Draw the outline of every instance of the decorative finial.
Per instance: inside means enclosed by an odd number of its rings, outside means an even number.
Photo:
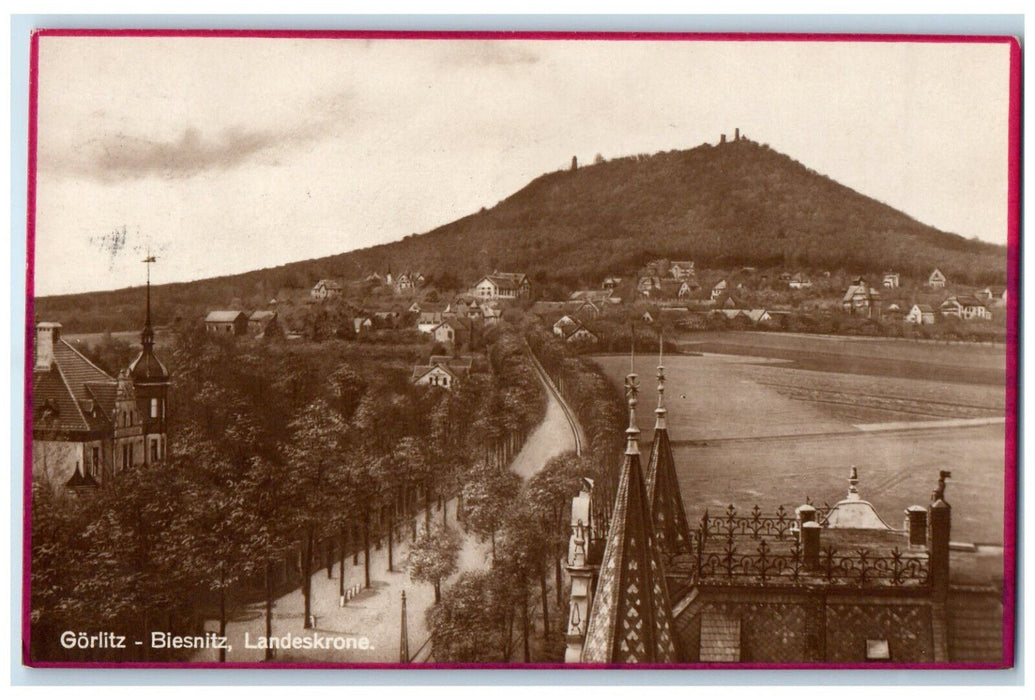
[[[857,468],[853,465],[850,472],[848,495],[848,500],[858,500],[859,496],[857,487],[858,481],[859,483]]]
[[[664,383],[665,379],[663,361],[663,334],[659,333],[659,364],[657,369],[658,389],[658,405],[655,410],[656,418],[656,422],[655,429],[665,429],[666,425],[665,421],[666,413],[663,400],[664,396]]]
[[[932,493],[932,502],[944,501],[944,494],[946,483],[946,479],[951,478],[951,471],[941,470],[939,473],[939,477],[937,489]]]
[[[148,245],[147,254],[143,261],[146,266],[146,312],[145,325],[141,335],[141,340],[144,347],[149,349],[153,345],[154,335],[152,326],[150,302],[150,265],[156,262],[156,257],[152,254]]]
[[[638,394],[639,386],[638,376],[631,372],[626,378],[625,384],[627,400],[629,408],[629,425],[626,431],[627,439],[626,455],[639,454],[638,440],[639,430],[636,424],[635,415],[635,408],[638,402],[637,398]]]

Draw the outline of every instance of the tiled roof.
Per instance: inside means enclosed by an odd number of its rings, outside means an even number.
[[[158,380],[166,380],[169,376],[169,372],[165,366],[157,357],[151,348],[143,348],[129,366],[129,371],[134,380],[138,381],[151,379]]]
[[[1001,600],[992,592],[971,592],[950,590],[947,608],[947,619],[949,630],[949,657],[951,662],[1002,662],[1002,633],[1003,611]]]
[[[647,499],[637,450],[635,454],[627,454],[622,469],[590,616],[582,658],[584,662],[614,663],[671,662],[677,661],[673,627],[663,564],[654,542]]]
[[[224,310],[215,310],[217,311],[212,311],[205,317],[205,322],[220,323],[234,322],[240,317],[244,315],[244,311]]]
[[[740,642],[741,626],[740,619],[718,612],[707,612],[701,615],[700,648],[700,662],[740,662]]]
[[[64,340],[60,339],[54,343],[54,362],[49,370],[33,370],[33,401],[34,427],[42,430],[65,431],[89,431],[104,427],[83,410],[91,403],[100,401],[102,408],[108,403],[114,408],[115,380],[91,362]]]
[[[668,433],[665,427],[656,427],[648,464],[645,488],[650,506],[654,533],[658,549],[671,557],[692,553],[692,535],[682,499],[677,477]]]
[[[526,275],[522,273],[496,272],[485,276],[499,286],[510,287],[515,287],[519,285],[526,279]]]

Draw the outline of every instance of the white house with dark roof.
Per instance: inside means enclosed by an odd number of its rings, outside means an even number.
[[[929,325],[935,323],[935,313],[932,307],[926,304],[914,304],[904,319],[906,322],[918,325]]]
[[[928,286],[932,288],[943,288],[947,285],[947,280],[944,274],[939,269],[935,268],[929,276]]]
[[[980,300],[972,295],[958,295],[947,298],[940,306],[939,310],[944,317],[953,316],[962,320],[991,320],[992,314]]]
[[[329,279],[322,279],[315,284],[310,293],[311,298],[318,301],[322,301],[340,296],[343,291],[342,285],[336,281]]]
[[[517,299],[530,298],[530,283],[527,276],[522,273],[510,273],[497,271],[480,279],[472,288],[471,293],[479,300],[494,299]]]

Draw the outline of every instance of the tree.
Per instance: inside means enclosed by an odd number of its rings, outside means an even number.
[[[409,562],[410,578],[414,581],[431,583],[434,587],[436,604],[441,601],[441,581],[457,571],[458,557],[462,543],[459,534],[452,528],[439,527],[434,530],[422,533],[411,548]]]
[[[481,464],[472,469],[471,480],[463,488],[465,524],[482,539],[489,538],[492,543],[493,560],[496,560],[496,533],[502,525],[507,511],[519,492],[522,483],[519,475],[506,470],[501,470]]]
[[[436,659],[448,662],[508,662],[513,652],[514,606],[512,596],[504,579],[494,569],[461,573],[441,601],[427,610],[426,617]]]
[[[293,434],[289,452],[294,492],[293,499],[303,531],[303,566],[304,628],[312,628],[311,607],[311,580],[316,540],[328,518],[328,514],[340,507],[340,488],[344,476],[341,457],[348,427],[338,414],[321,398],[309,404],[292,423]]]
[[[549,539],[549,545],[552,550],[555,564],[555,592],[559,606],[561,602],[562,577],[561,562],[566,556],[570,533],[569,515],[572,497],[578,494],[583,476],[590,474],[590,467],[571,451],[551,458],[526,484],[525,499],[534,515],[538,518],[543,531]]]

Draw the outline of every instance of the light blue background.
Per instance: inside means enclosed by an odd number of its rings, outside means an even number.
[[[11,622],[11,684],[16,685],[298,685],[478,685],[489,684],[544,685],[994,685],[1023,683],[1022,578],[1018,575],[1016,669],[1001,671],[749,671],[690,671],[464,670],[460,671],[406,670],[262,670],[259,676],[255,670],[34,669],[21,666],[22,430],[24,371],[26,185],[29,47],[30,32],[36,28],[268,29],[598,31],[848,33],[1011,35],[1023,39],[1024,15],[774,15],[588,16],[556,15],[443,16],[423,15],[397,16],[148,15],[16,15],[11,17],[11,393]],[[1018,573],[1021,566],[1022,541],[1018,532]]]

